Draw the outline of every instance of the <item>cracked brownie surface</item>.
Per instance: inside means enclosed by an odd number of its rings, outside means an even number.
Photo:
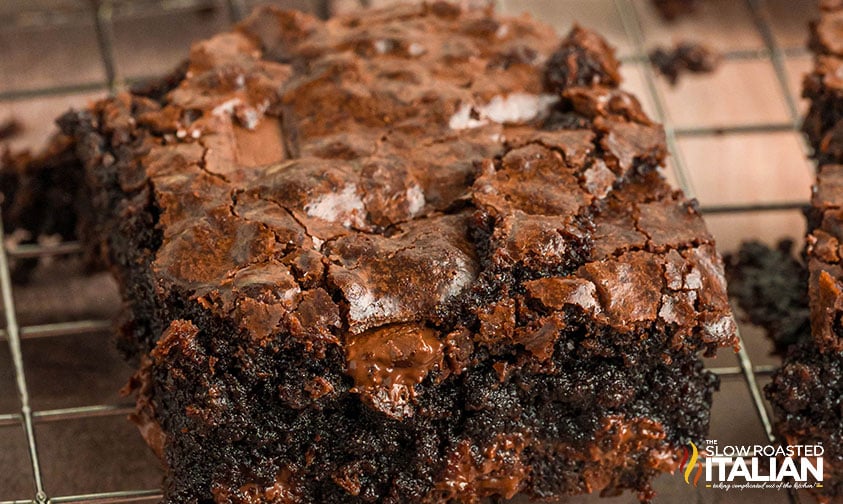
[[[648,501],[652,476],[677,467],[682,444],[705,437],[716,378],[704,370],[699,354],[737,345],[720,261],[694,202],[669,187],[658,170],[666,155],[663,130],[645,115],[635,97],[619,89],[618,62],[602,38],[577,26],[562,42],[551,29],[526,17],[510,18],[438,2],[347,15],[323,22],[297,12],[261,9],[231,31],[193,46],[187,67],[147,90],[121,94],[59,121],[85,167],[85,186],[96,210],[85,215],[100,238],[87,243],[108,261],[127,305],[120,327],[120,345],[140,366],[131,386],[139,397],[135,423],[166,466],[165,502],[476,502],[485,496],[511,497],[520,492],[542,499],[594,491],[610,495],[629,488]]]
[[[815,56],[813,70],[805,78],[803,84],[803,97],[810,99],[810,107],[803,124],[803,130],[814,150],[814,156],[820,164],[831,163],[839,163],[843,156],[843,133],[840,119],[843,112],[843,84],[838,76],[843,66],[843,45],[838,29],[843,20],[843,6],[837,0],[819,0],[821,15],[820,19],[812,24],[809,45]]]

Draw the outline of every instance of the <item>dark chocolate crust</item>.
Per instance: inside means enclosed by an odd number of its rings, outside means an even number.
[[[126,303],[120,345],[141,367],[132,384],[138,395],[137,424],[167,467],[166,502],[475,502],[486,496],[510,497],[520,492],[539,498],[630,489],[647,501],[653,475],[677,467],[682,444],[705,437],[716,378],[703,369],[700,355],[737,344],[720,261],[694,202],[668,186],[658,171],[667,153],[662,128],[648,119],[634,97],[618,89],[618,63],[603,39],[578,27],[560,44],[552,29],[527,18],[498,18],[491,13],[435,2],[343,16],[324,23],[300,13],[263,9],[228,32],[194,46],[185,73],[144,93],[124,93],[61,119],[63,131],[74,143],[96,211],[88,213]]]

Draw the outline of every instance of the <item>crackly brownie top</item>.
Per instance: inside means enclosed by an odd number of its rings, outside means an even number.
[[[841,112],[839,102],[843,97],[843,0],[823,0],[820,2],[821,14],[819,19],[812,23],[810,45],[815,54],[814,68],[805,77],[803,87],[803,96],[810,99],[811,106],[803,124],[803,129],[814,149],[813,156],[821,163],[836,163],[843,162],[843,124],[840,120]]]
[[[810,305],[812,337],[821,351],[843,351],[843,325],[840,320],[843,315],[843,268],[841,264],[843,253],[843,187],[843,165],[825,165],[820,168],[813,191],[811,217],[813,228],[807,238],[807,244],[809,275],[809,301]]]
[[[843,0],[821,0],[819,4],[821,13],[819,19],[811,23],[811,34],[809,45],[816,56],[814,70],[806,76],[804,92],[807,96],[811,96],[826,92],[840,93],[843,88],[843,78],[840,69],[843,64],[843,12]]]
[[[836,163],[843,163],[843,124],[840,120],[840,101],[843,96],[843,14],[843,3],[839,0],[822,0],[820,4],[821,16],[812,26],[811,48],[815,53],[814,69],[805,77],[803,94],[813,101],[803,127],[815,149],[814,155],[820,165],[813,191],[809,225],[811,230],[807,238],[809,281],[809,297],[812,336],[820,351],[842,351],[843,347],[841,319],[843,311],[843,272],[840,262],[841,253],[840,242],[843,238],[841,223],[843,219],[843,167]]]
[[[694,202],[668,187],[657,170],[666,156],[663,129],[644,114],[636,98],[618,89],[618,64],[606,43],[594,33],[576,27],[561,43],[551,28],[525,17],[504,19],[484,10],[464,10],[442,1],[349,15],[322,22],[299,12],[260,10],[233,30],[193,46],[184,79],[161,100],[126,94],[98,106],[111,143],[132,145],[139,162],[120,171],[120,183],[127,192],[147,185],[153,190],[161,239],[151,271],[164,296],[176,293],[240,328],[258,346],[304,343],[318,357],[328,345],[342,345],[356,389],[376,408],[398,417],[406,414],[407,397],[431,371],[461,373],[472,348],[488,348],[489,353],[520,352],[539,363],[550,358],[560,330],[573,323],[621,336],[593,343],[594,348],[632,346],[654,330],[668,335],[664,349],[708,350],[736,342],[720,262]]]

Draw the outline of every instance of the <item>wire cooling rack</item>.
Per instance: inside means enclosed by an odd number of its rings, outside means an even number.
[[[71,255],[80,251],[76,243],[62,243],[57,245],[24,245],[0,247],[0,292],[5,323],[0,338],[8,344],[14,371],[14,382],[20,406],[18,412],[0,414],[0,427],[22,426],[28,459],[11,462],[30,465],[32,478],[32,497],[24,500],[13,500],[0,489],[0,504],[97,503],[153,502],[161,499],[160,489],[146,488],[67,495],[52,493],[43,473],[41,451],[36,440],[36,424],[94,418],[124,416],[134,410],[132,404],[99,404],[50,409],[34,409],[32,405],[23,355],[20,341],[38,338],[59,338],[106,330],[111,327],[111,321],[96,319],[29,325],[19,325],[14,291],[9,268],[9,260],[28,258],[45,258]],[[664,124],[668,146],[672,155],[671,168],[676,182],[692,198],[695,194],[691,174],[679,142],[685,138],[789,132],[798,132],[800,123],[799,105],[794,96],[787,66],[787,57],[806,56],[806,51],[798,47],[782,47],[774,34],[764,0],[735,0],[745,2],[755,30],[764,44],[761,48],[728,50],[723,53],[724,62],[747,61],[765,62],[772,66],[779,95],[787,112],[786,120],[727,126],[675,126],[670,116],[663,91],[653,70],[647,63],[647,41],[641,14],[643,0],[609,0],[622,24],[622,29],[630,45],[628,53],[621,56],[625,63],[637,65],[655,118]],[[141,16],[150,11],[198,11],[211,8],[224,9],[230,22],[242,18],[252,3],[245,0],[91,0],[87,3],[61,3],[62,8],[25,9],[0,12],[0,26],[30,26],[70,24],[84,22],[93,25],[105,80],[25,89],[0,90],[0,102],[53,96],[117,90],[127,83],[119,74],[114,47],[114,19]],[[775,440],[768,411],[758,384],[772,373],[776,366],[754,364],[742,340],[742,349],[734,366],[709,367],[711,371],[725,379],[743,380],[748,390],[754,413],[768,441]],[[804,200],[765,203],[744,202],[709,205],[702,202],[703,213],[710,216],[799,210],[808,203]],[[325,18],[329,13],[330,0],[313,0],[310,4],[315,13]],[[496,4],[504,9],[530,3],[517,0],[498,0]],[[788,497],[790,503],[799,503],[799,495],[792,493]],[[359,0],[360,4],[377,3],[377,0]],[[0,226],[0,242],[5,243],[4,231]],[[807,187],[794,191],[807,195]]]

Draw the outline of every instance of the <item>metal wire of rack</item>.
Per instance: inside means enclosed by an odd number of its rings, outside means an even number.
[[[77,407],[37,410],[31,408],[21,347],[22,339],[53,338],[106,330],[112,326],[109,320],[87,320],[23,326],[18,324],[9,264],[10,259],[57,257],[78,253],[81,249],[77,243],[67,242],[52,246],[32,245],[0,246],[0,292],[5,325],[0,331],[0,340],[9,344],[20,407],[19,413],[0,414],[0,427],[18,425],[23,426],[32,472],[34,497],[30,500],[0,501],[0,504],[110,504],[158,501],[162,496],[159,489],[138,489],[70,495],[51,495],[44,484],[34,426],[39,423],[74,419],[126,415],[134,409],[132,404],[99,404]],[[681,188],[690,198],[696,194],[677,140],[685,137],[799,131],[801,120],[798,106],[790,89],[785,66],[785,57],[806,54],[805,49],[780,47],[762,8],[763,0],[740,0],[746,3],[764,45],[764,49],[727,51],[722,56],[725,61],[767,60],[772,64],[789,116],[788,121],[723,127],[674,127],[667,113],[664,97],[658,87],[653,69],[647,64],[640,65],[646,88],[654,107],[655,119],[664,125],[668,147],[672,157],[672,169]],[[70,12],[53,12],[0,19],[0,24],[34,25],[67,23],[80,17],[93,16],[99,50],[106,79],[100,82],[0,92],[0,101],[105,90],[113,93],[126,84],[118,73],[115,65],[113,21],[115,15],[137,15],[145,9],[163,9],[198,10],[223,3],[232,22],[241,19],[247,11],[246,0],[145,0],[134,5],[124,0],[93,0]],[[770,365],[754,365],[742,341],[737,366],[711,367],[710,371],[722,377],[742,378],[748,388],[758,420],[769,442],[775,442],[772,424],[758,384],[758,378],[770,376],[777,367]],[[635,0],[613,0],[627,36],[633,46],[633,54],[621,59],[626,62],[646,63],[648,59],[640,14]],[[703,214],[728,214],[803,209],[808,201],[701,206]],[[318,0],[315,4],[316,13],[324,17],[329,13],[330,0]],[[799,495],[791,491],[789,497],[791,504],[800,504]],[[4,231],[0,225],[0,243],[5,243]],[[507,0],[493,0],[500,7]],[[370,0],[358,0],[361,5],[368,5]]]

